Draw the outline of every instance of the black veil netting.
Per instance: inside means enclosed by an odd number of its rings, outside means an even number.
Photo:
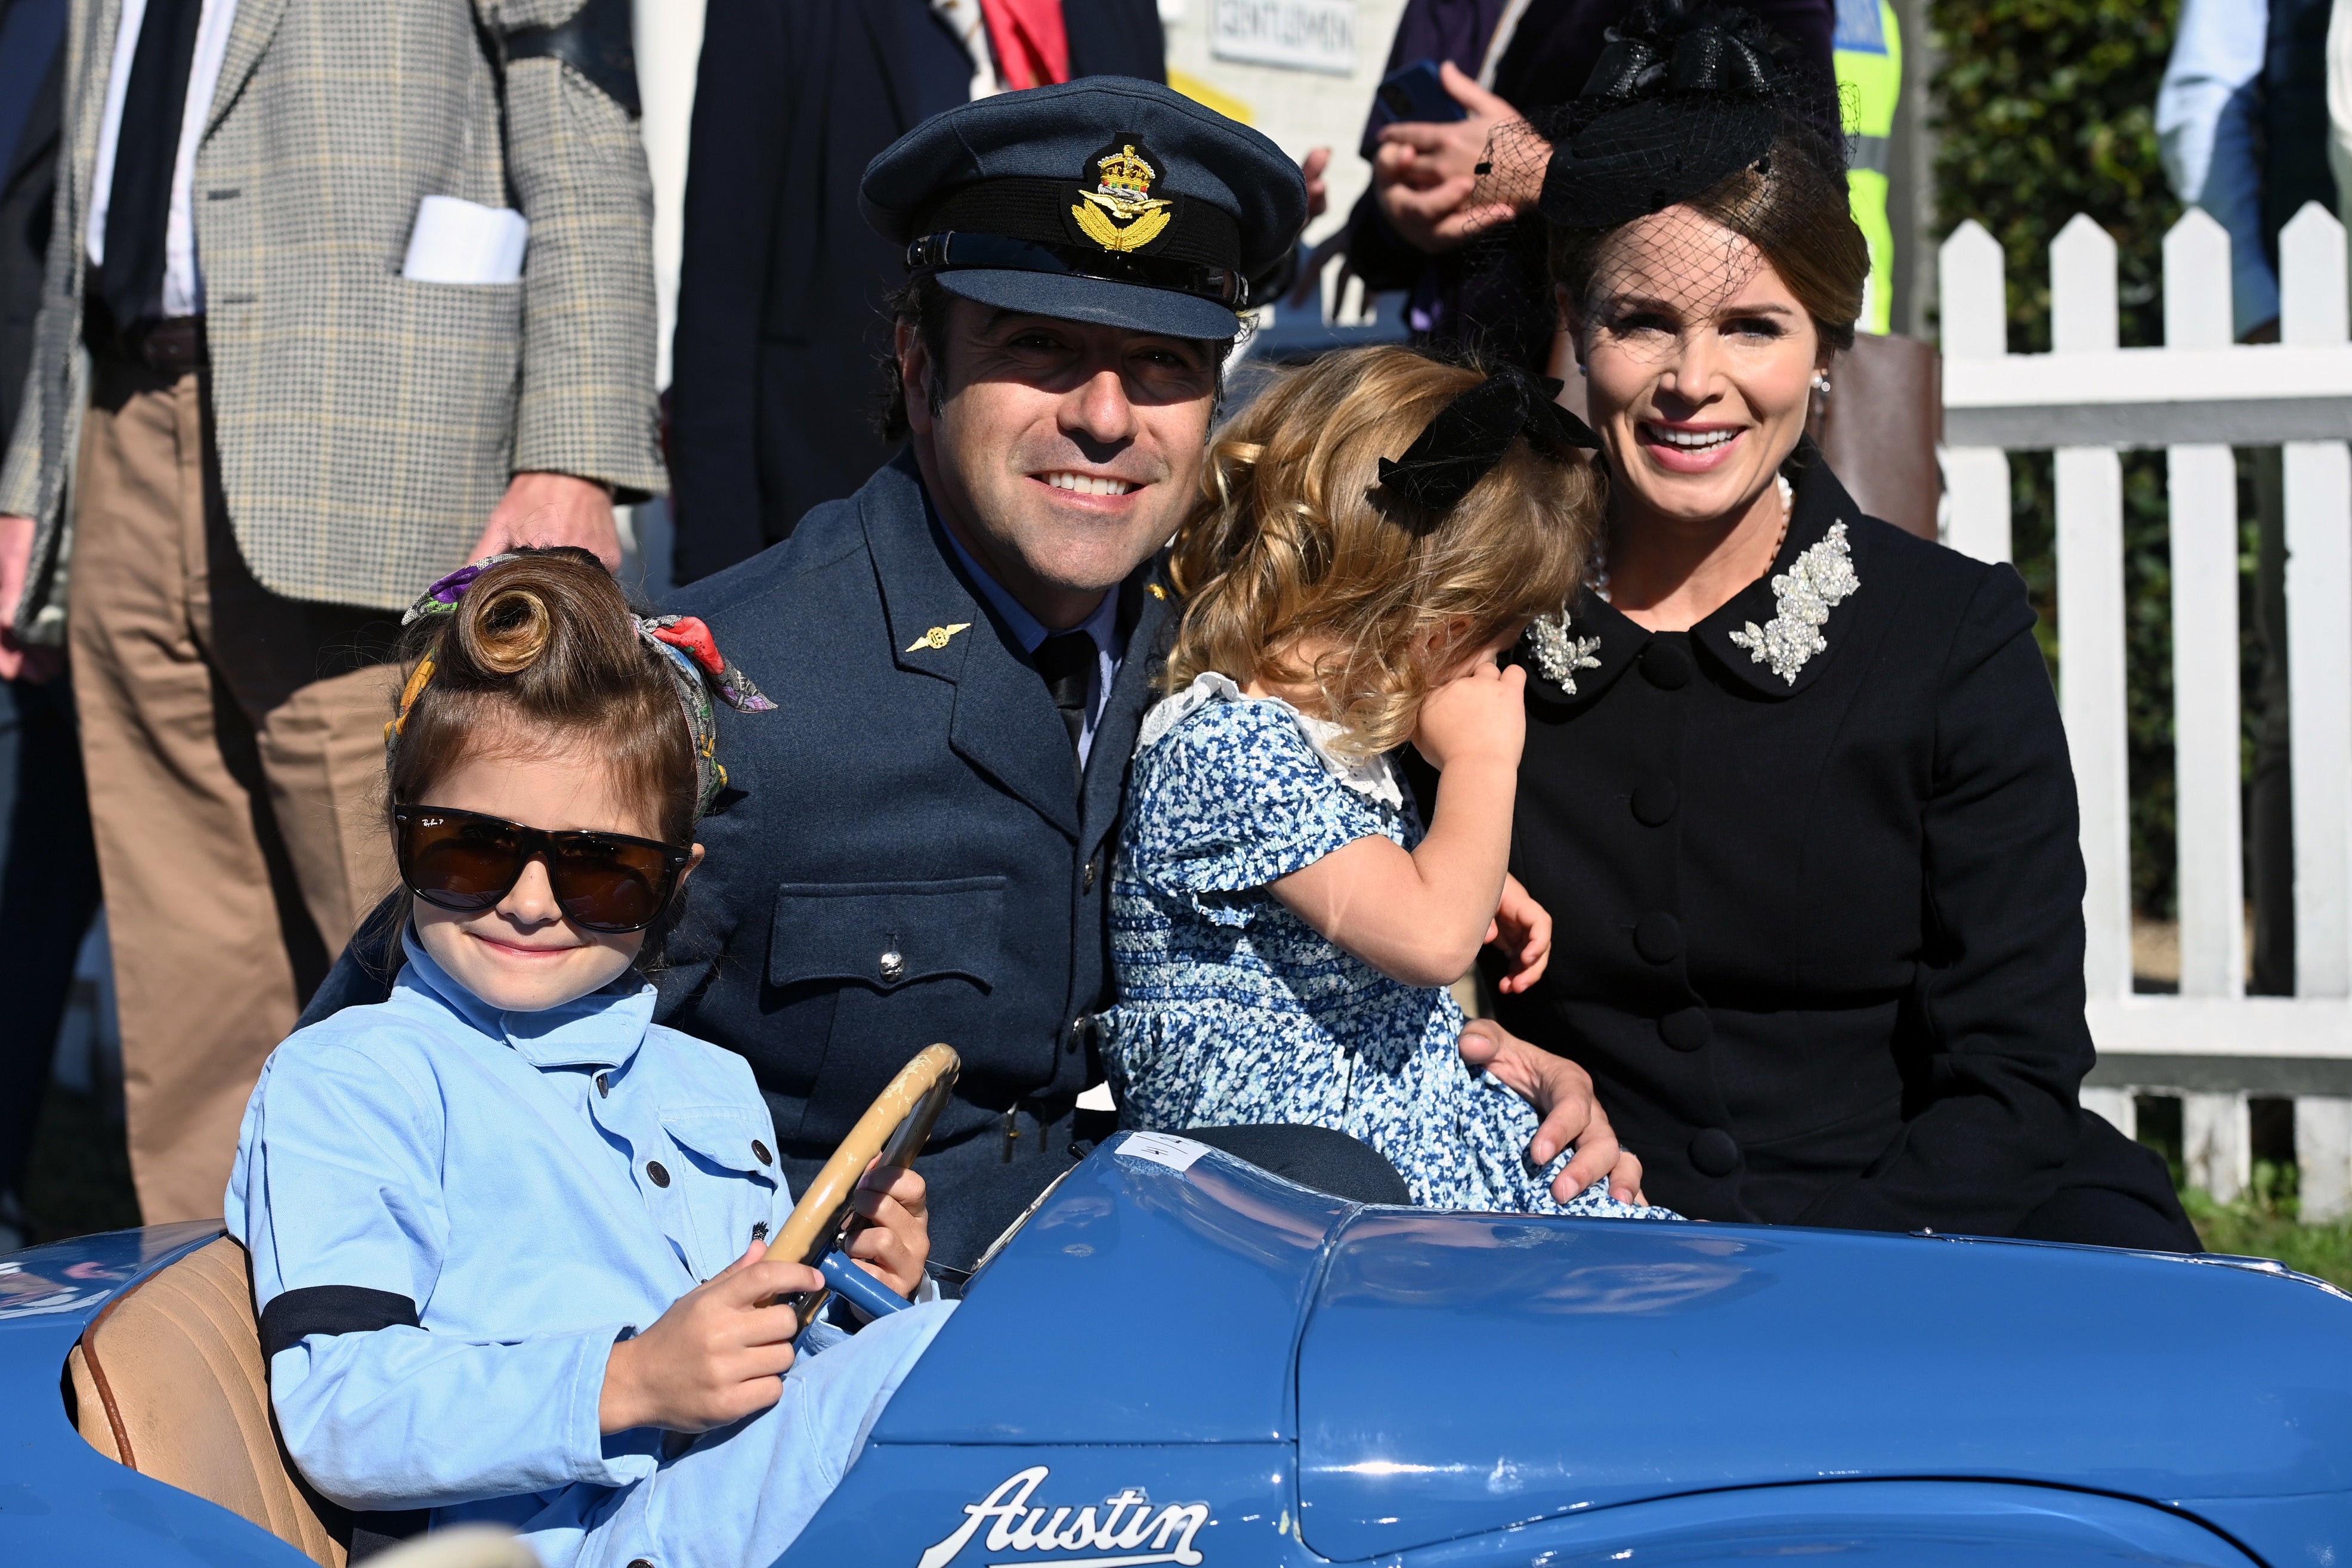
[[[1645,0],[1604,34],[1605,47],[1579,97],[1496,128],[1471,204],[1532,204],[1551,234],[1554,256],[1596,258],[1610,234],[1676,206],[1694,205],[1706,222],[1672,217],[1645,230],[1643,246],[1654,279],[1662,258],[1688,304],[1720,298],[1741,287],[1781,235],[1847,214],[1846,153],[1837,88],[1802,67],[1753,11],[1675,0]],[[1610,278],[1591,277],[1588,290],[1612,291]],[[1724,227],[1755,242],[1725,244]]]

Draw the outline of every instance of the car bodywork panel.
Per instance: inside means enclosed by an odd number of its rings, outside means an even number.
[[[2327,1287],[2183,1259],[2100,1249],[1755,1228],[1454,1216],[1380,1209],[1356,1216],[1339,1231],[1300,1351],[1300,1500],[1307,1542],[1335,1560],[1361,1558],[1569,1511],[1719,1489],[1837,1479],[1944,1477],[2032,1481],[2145,1499],[2352,1495],[2352,1308]],[[1393,1354],[1407,1314],[1426,1356]]]

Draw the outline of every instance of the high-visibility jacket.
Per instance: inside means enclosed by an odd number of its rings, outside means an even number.
[[[1870,267],[1859,329],[1883,334],[1891,329],[1894,243],[1888,208],[1890,145],[1901,83],[1901,47],[1895,15],[1890,0],[1837,0],[1832,57],[1852,154],[1848,175],[1852,214],[1869,244]]]

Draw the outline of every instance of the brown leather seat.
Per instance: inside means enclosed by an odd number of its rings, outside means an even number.
[[[328,1521],[337,1511],[310,1490],[288,1459],[275,1427],[254,1311],[248,1263],[243,1249],[226,1236],[158,1272],[110,1304],[89,1326],[68,1360],[79,1431],[100,1452],[134,1469],[226,1508],[298,1548],[325,1568],[344,1568],[347,1551]]]

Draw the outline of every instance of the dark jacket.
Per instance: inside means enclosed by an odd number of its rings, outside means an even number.
[[[710,0],[692,124],[670,412],[676,580],[687,581],[744,559],[788,535],[809,507],[850,495],[891,453],[872,424],[882,398],[878,361],[889,341],[882,301],[905,277],[900,251],[874,234],[858,213],[858,184],[869,160],[924,119],[967,100],[972,68],[962,47],[924,0]],[[1064,6],[1073,74],[1165,78],[1162,37],[1154,0],[1072,0]]]
[[[1517,362],[1539,371],[1547,368],[1557,322],[1545,255],[1545,227],[1532,217],[1491,228],[1462,248],[1434,257],[1414,248],[1391,227],[1369,188],[1349,213],[1349,265],[1371,291],[1412,290],[1414,312],[1431,326],[1424,339],[1432,347],[1472,350],[1489,360]],[[1497,63],[1491,90],[1521,111],[1537,117],[1579,96],[1604,47],[1604,32],[1633,9],[1634,0],[1531,0]],[[1789,59],[1798,70],[1826,84],[1832,79],[1832,0],[1732,0],[1757,14],[1790,46]],[[1392,71],[1415,62],[1402,54],[1418,33],[1410,16],[1400,26],[1386,69]],[[1376,148],[1377,123],[1368,123],[1363,151],[1368,161]],[[1481,58],[1453,62],[1475,78]]]
[[[699,830],[710,857],[694,880],[664,985],[664,1021],[747,1057],[768,1100],[796,1191],[894,1073],[929,1042],[953,1044],[965,1066],[919,1170],[958,1161],[957,1145],[995,1140],[1008,1107],[1045,1105],[1051,1121],[1098,1074],[1087,1020],[1113,998],[1106,915],[1108,865],[1165,606],[1147,565],[1120,590],[1128,652],[1094,736],[1083,794],[1064,723],[1036,667],[961,576],[926,505],[911,457],[902,455],[848,499],[818,507],[783,544],[678,594],[673,608],[699,616],[779,706],[775,715],[721,716],[719,752],[740,794]],[[997,1196],[934,1178],[935,1249],[950,1264],[972,1260],[941,1228],[984,1242],[1067,1160]],[[941,1213],[959,1205],[1011,1206],[1001,1216]],[[927,632],[962,626],[933,648]]]
[[[1589,1069],[1619,1137],[1643,1161],[1649,1198],[1698,1218],[2014,1235],[2068,1183],[2095,1179],[2178,1220],[2162,1163],[2076,1105],[2095,1051],[2086,1028],[2076,797],[2063,729],[2021,581],[2008,565],[1987,565],[1864,517],[1806,443],[1791,525],[1775,570],[1685,633],[1651,634],[1589,592],[1576,602],[1570,635],[1599,639],[1570,693],[1532,668],[1511,869],[1557,921],[1549,970],[1528,994],[1499,1001],[1500,1022]],[[1787,681],[1730,639],[1776,618],[1775,577],[1843,522],[1858,585],[1819,628],[1825,643]]]
[[[22,402],[53,217],[59,134],[65,5],[62,0],[16,0],[0,10],[0,41],[9,45],[13,57],[0,65],[0,97],[14,100],[0,104],[0,445],[5,444]]]

